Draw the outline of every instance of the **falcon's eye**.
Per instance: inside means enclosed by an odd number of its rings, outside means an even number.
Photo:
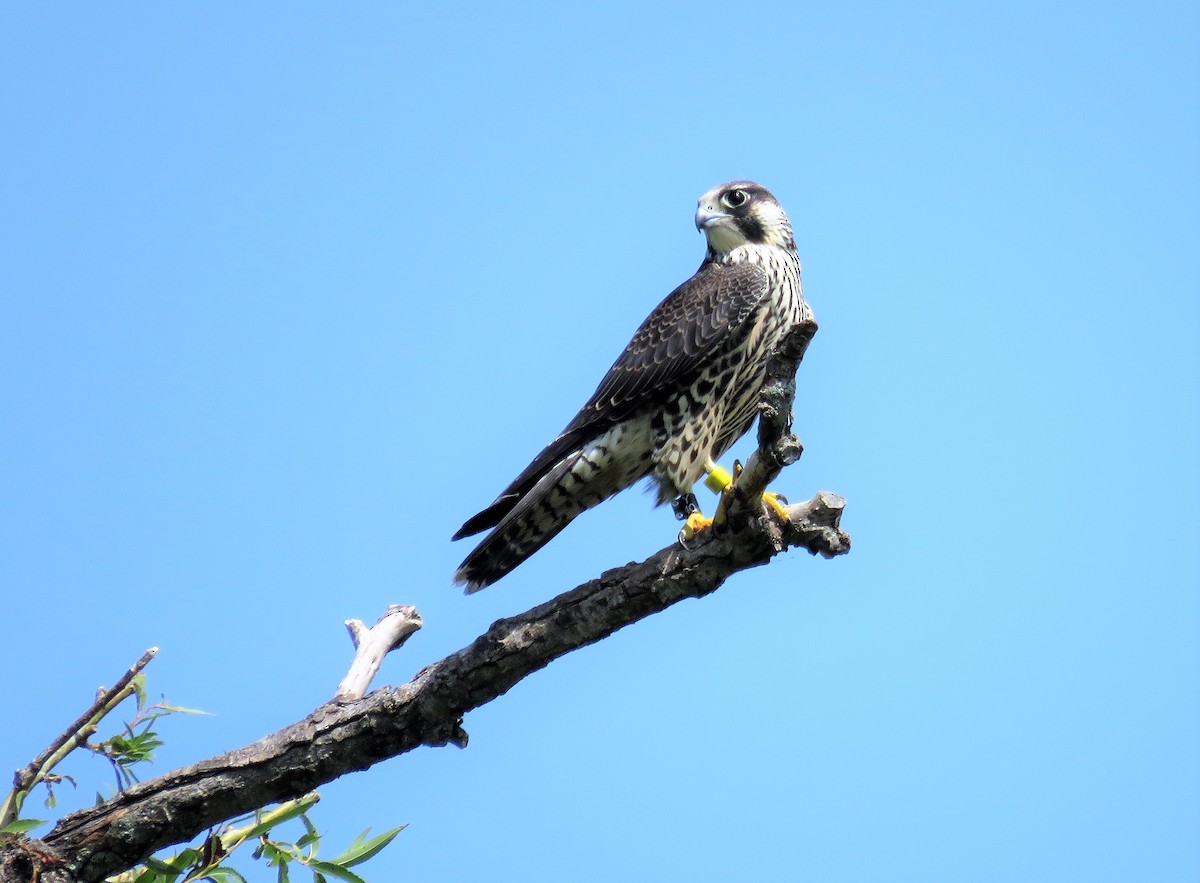
[[[728,207],[733,208],[737,208],[745,204],[748,200],[748,194],[743,190],[737,189],[731,191],[724,196],[723,200]]]

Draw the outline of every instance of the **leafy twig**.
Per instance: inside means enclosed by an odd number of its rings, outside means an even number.
[[[103,757],[112,764],[117,781],[117,792],[141,781],[132,769],[135,764],[152,762],[154,751],[165,743],[151,727],[160,718],[176,713],[191,714],[207,714],[200,710],[170,705],[163,702],[143,708],[144,694],[139,692],[139,708],[133,720],[125,725],[123,734],[114,735],[98,743],[86,743],[86,748]]]
[[[278,879],[289,880],[288,868],[293,862],[308,869],[313,875],[315,883],[332,878],[357,883],[363,879],[348,869],[373,857],[390,843],[405,826],[394,828],[374,837],[369,837],[369,829],[361,833],[345,851],[331,859],[319,859],[321,835],[306,812],[321,799],[313,792],[268,810],[256,811],[253,822],[236,828],[225,828],[209,834],[199,848],[187,847],[169,859],[149,858],[144,865],[111,878],[112,883],[196,883],[207,880],[223,883],[244,883],[246,877],[226,863],[238,847],[256,841],[253,858],[266,860],[268,867],[278,868]],[[294,843],[273,835],[276,827],[298,818],[305,831]]]
[[[0,828],[4,828],[16,820],[25,796],[62,760],[94,733],[100,721],[125,699],[141,690],[137,677],[159,651],[157,647],[148,649],[112,688],[100,692],[95,701],[79,718],[27,766],[15,772],[13,790],[7,795],[0,809]]]

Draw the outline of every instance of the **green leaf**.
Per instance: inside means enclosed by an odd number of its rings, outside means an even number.
[[[246,832],[240,836],[245,840],[252,839],[268,832],[275,826],[300,816],[310,808],[316,800],[310,800],[306,797],[295,801],[296,804],[281,812],[274,810],[264,813],[261,821]]]
[[[151,760],[153,751],[165,743],[154,731],[147,729],[140,733],[128,736],[115,735],[107,740],[110,752],[120,763],[131,763],[146,760]]]
[[[308,834],[319,838],[319,834],[315,825],[308,816],[307,813],[302,813],[300,819],[307,833]]]
[[[305,847],[319,842],[320,838],[320,834],[315,831],[310,831],[301,836],[296,842],[296,847]]]
[[[246,878],[232,867],[220,866],[209,870],[202,879],[208,879],[220,883],[247,883]],[[280,866],[284,868],[287,866]]]
[[[203,710],[180,706],[169,705],[164,703],[159,706],[166,713],[174,713],[200,715],[211,715],[211,713]]]
[[[288,864],[280,864],[277,879],[278,883],[290,883]]]
[[[160,880],[160,876],[154,869],[146,868],[134,878],[134,883],[156,883]]]
[[[148,857],[145,862],[146,867],[156,872],[157,874],[171,878],[178,876],[183,872],[181,868],[170,863],[153,857]]]
[[[308,863],[308,866],[316,873],[324,874],[352,883],[366,883],[363,879],[343,866],[332,862],[315,860]]]
[[[146,868],[156,873],[154,877],[148,878],[147,883],[151,880],[157,880],[160,876],[169,879],[173,879],[182,875],[195,863],[198,857],[198,853],[194,848],[188,847],[166,860],[153,857],[148,858],[145,863]],[[184,879],[191,879],[190,875]]]
[[[0,828],[0,834],[8,833],[23,834],[42,825],[47,824],[47,820],[27,819],[18,819]]]
[[[390,843],[406,826],[401,826],[389,830],[369,840],[365,839],[370,832],[369,828],[359,835],[347,850],[330,861],[342,867],[351,867],[366,861],[376,855]]]
[[[286,864],[291,858],[273,842],[264,840],[260,847],[263,853],[267,856],[269,865],[278,864]]]

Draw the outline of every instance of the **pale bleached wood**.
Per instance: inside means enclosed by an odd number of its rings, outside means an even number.
[[[337,689],[334,700],[343,701],[363,698],[388,653],[398,648],[413,634],[422,627],[423,621],[415,607],[404,605],[391,605],[372,628],[367,628],[361,620],[352,619],[345,622],[356,650],[354,658],[349,670]]]

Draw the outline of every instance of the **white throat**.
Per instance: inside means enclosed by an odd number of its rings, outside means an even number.
[[[718,258],[748,244],[747,240],[737,225],[730,220],[723,220],[715,223],[711,223],[705,227],[705,234],[710,248]]]

